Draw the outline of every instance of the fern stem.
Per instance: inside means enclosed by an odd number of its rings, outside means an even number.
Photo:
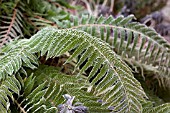
[[[25,109],[21,107],[21,105],[17,102],[18,101],[14,99],[14,101],[17,105],[22,113],[28,113],[24,110]]]
[[[54,26],[58,28],[57,24],[55,24],[55,23],[51,21],[46,19],[39,16],[35,16],[35,18],[37,18],[41,20],[46,21],[46,22],[52,24],[50,25]]]
[[[8,36],[14,24],[16,16],[17,10],[15,8],[14,10],[11,22],[10,21],[10,26],[8,28],[7,32],[2,40],[1,44],[0,42],[0,47],[4,46],[3,45],[3,43],[4,45],[8,38],[11,40],[12,39]]]
[[[111,0],[110,10],[108,11],[113,12],[114,6],[114,4],[115,0]]]

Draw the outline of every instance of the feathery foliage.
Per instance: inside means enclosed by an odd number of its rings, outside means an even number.
[[[115,19],[111,15],[107,18],[101,16],[98,18],[91,16],[83,15],[80,20],[77,16],[70,16],[65,7],[74,8],[64,3],[65,1],[58,1],[59,4],[51,0],[44,1],[38,0],[16,0],[15,3],[10,4],[11,1],[2,1],[2,10],[0,18],[2,22],[0,24],[0,39],[2,40],[0,43],[1,47],[7,42],[24,35],[25,36],[30,35],[45,26],[55,26],[43,28],[29,39],[22,39],[9,44],[1,49],[0,60],[0,112],[5,113],[10,112],[37,113],[41,112],[50,113],[60,112],[58,113],[69,112],[71,113],[78,112],[84,113],[89,112],[100,112],[107,113],[112,112],[141,113],[170,112],[170,104],[166,103],[155,107],[152,102],[145,99],[148,99],[139,81],[135,78],[132,72],[133,67],[143,69],[143,75],[150,72],[162,75],[168,78],[170,74],[170,44],[168,43],[159,35],[153,30],[140,23],[133,22],[134,16],[130,15],[126,17],[121,16]],[[64,65],[72,64],[73,70],[72,74],[62,74],[62,69],[54,67],[42,65],[41,58],[47,58],[45,60],[59,58],[64,54],[68,54],[67,59]],[[8,5],[12,5],[10,13],[4,6]],[[124,61],[131,65],[132,69],[127,65]],[[28,29],[31,33],[26,33]],[[25,25],[29,25],[26,27],[22,27]]]
[[[46,104],[46,106],[50,106],[50,105],[56,108],[60,104],[65,103],[65,99],[61,96],[65,94],[74,95],[75,97],[75,102],[80,102],[84,104],[82,105],[88,106],[90,112],[98,112],[96,111],[110,112],[108,111],[106,106],[101,107],[101,103],[100,103],[96,101],[100,98],[95,96],[90,93],[86,92],[86,90],[90,85],[90,83],[86,83],[85,85],[86,78],[79,77],[66,75],[61,73],[60,72],[57,68],[53,67],[45,66],[40,66],[36,71],[34,75],[35,76],[34,83],[34,87],[31,88],[35,89],[25,98],[31,98],[39,91],[41,91],[40,86],[43,90],[44,88],[44,93],[40,97],[44,99],[44,103],[41,105]],[[28,101],[33,100],[31,99],[27,101],[30,102]],[[93,106],[91,105],[92,103],[93,105]],[[67,81],[69,82],[64,82]],[[33,88],[36,87],[38,88]],[[39,102],[38,100],[37,102]],[[27,107],[26,109],[28,109]]]
[[[31,48],[30,51],[34,53],[35,52],[41,51],[41,55],[44,55],[47,51],[47,58],[48,58],[60,55],[75,48],[76,47],[75,51],[72,55],[68,60],[69,61],[70,61],[78,56],[82,54],[81,58],[80,59],[75,67],[79,67],[87,58],[88,60],[84,66],[80,69],[80,74],[85,71],[88,67],[93,66],[93,68],[89,76],[88,77],[89,81],[92,77],[91,85],[93,86],[102,78],[104,79],[100,82],[99,82],[97,86],[97,90],[95,91],[95,95],[110,95],[109,99],[104,96],[103,98],[109,106],[115,106],[116,104],[121,105],[114,109],[116,111],[121,111],[121,109],[124,111],[132,111],[136,112],[142,109],[140,103],[136,103],[137,101],[136,96],[142,99],[145,95],[140,85],[134,78],[127,65],[124,64],[120,59],[114,52],[110,50],[109,46],[100,40],[93,37],[84,32],[76,30],[61,30],[46,28],[45,31],[37,33],[37,36],[30,39],[31,41],[27,45]],[[113,98],[117,97],[118,95],[120,98],[111,104]],[[140,95],[133,94],[133,93],[132,89],[137,91]],[[94,76],[99,68],[101,68],[100,73],[99,73],[95,76]],[[43,47],[40,42],[44,42]],[[119,99],[123,101],[120,104]],[[42,33],[47,32],[46,35]],[[115,91],[116,89],[116,92],[112,92]],[[112,78],[112,80],[109,79]],[[52,43],[54,44],[49,44]]]
[[[78,62],[75,67],[76,68],[80,67],[80,66],[87,58],[88,60],[84,66],[80,70],[78,76],[84,72],[88,67],[93,66],[93,68],[89,76],[88,75],[88,80],[92,79],[91,80],[91,85],[89,88],[97,87],[93,93],[97,96],[101,96],[103,101],[104,101],[103,105],[111,106],[116,107],[112,110],[117,111],[122,111],[128,112],[132,111],[137,112],[142,112],[142,107],[138,99],[144,100],[145,94],[140,84],[133,76],[130,69],[126,64],[122,62],[120,58],[108,47],[111,47],[101,40],[90,35],[82,31],[76,30],[60,30],[52,28],[45,28],[21,45],[27,53],[36,53],[41,52],[41,56],[47,54],[47,58],[53,57],[61,55],[66,52],[75,49],[72,55],[67,62],[68,62],[80,55],[81,56]],[[27,58],[24,53],[22,62],[24,62],[28,67],[32,67],[32,66],[28,58]],[[7,53],[9,54],[15,50],[14,48]],[[14,71],[15,67],[12,65],[11,71]],[[95,85],[100,79],[101,81],[96,85]],[[100,72],[98,74],[97,72],[100,68]],[[92,89],[87,89],[91,92]],[[139,93],[134,93],[134,90]]]
[[[66,28],[79,29],[84,31],[94,36],[98,37],[107,42],[110,44],[115,52],[120,55],[128,62],[134,67],[139,67],[150,70],[148,69],[150,68],[152,72],[153,71],[163,76],[168,75],[169,77],[170,73],[170,59],[170,44],[163,38],[152,29],[147,27],[144,25],[137,22],[132,22],[132,19],[134,19],[134,15],[128,15],[130,16],[126,17],[121,16],[115,19],[111,16],[107,18],[101,16],[98,18],[94,18],[96,17],[85,15],[87,16],[82,16],[82,18],[78,20],[78,18],[74,16],[70,19],[73,21],[66,21],[68,20],[59,23],[58,25],[62,25],[61,28]]]
[[[35,55],[32,54],[28,52],[28,51],[21,47],[16,47],[14,50],[14,47],[12,51],[11,49],[11,51],[6,53],[2,56],[1,55],[0,61],[1,59],[0,69],[1,67],[0,74],[0,78],[2,79],[4,79],[8,76],[6,75],[11,75],[16,73],[21,67],[21,66],[25,66],[29,67],[33,69],[37,67],[34,66],[34,64],[38,64],[37,59],[35,56]]]
[[[66,4],[66,1],[61,1],[59,0],[57,4],[56,2],[49,0],[2,0],[0,3],[1,7],[0,8],[1,12],[0,13],[0,49],[9,42],[11,42],[11,41],[23,38],[28,38],[36,32],[42,28],[46,26],[53,26],[57,27],[57,24],[56,26],[55,21],[62,20],[66,19],[65,20],[69,19],[69,14],[67,9],[65,8],[68,7],[74,9],[74,7],[69,6],[71,5]],[[64,5],[59,5],[62,4]]]
[[[13,94],[15,93],[19,95],[20,94],[21,86],[19,82],[15,77],[16,76],[9,76],[5,79],[7,80],[2,81],[0,85],[0,102],[1,100],[0,107],[0,112],[2,113],[6,113],[7,111],[10,112],[9,106],[10,108],[10,103],[9,98],[13,100],[14,100]]]
[[[146,108],[144,111],[144,113],[168,113],[170,110],[169,111],[170,107],[170,104],[168,103],[164,104],[163,104],[156,107]]]
[[[23,16],[21,12],[17,9],[14,9],[12,15],[5,15],[7,16],[1,15],[0,18],[0,31],[1,29],[0,34],[0,48],[7,43],[15,39],[18,39],[19,37],[23,37],[23,33],[22,28],[23,27],[22,22],[22,16]]]

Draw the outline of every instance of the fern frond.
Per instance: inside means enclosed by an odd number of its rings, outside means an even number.
[[[6,113],[10,111],[9,106],[10,108],[10,103],[9,98],[12,99],[13,102],[14,100],[13,94],[15,93],[19,95],[20,95],[21,86],[19,82],[15,77],[16,76],[10,76],[12,77],[7,77],[7,79],[1,82],[0,87],[0,102],[1,100],[0,107],[0,112],[2,113]]]
[[[93,93],[97,96],[101,96],[103,101],[105,101],[106,102],[102,105],[114,106],[115,107],[114,111],[122,111],[130,112],[128,111],[141,112],[142,108],[136,97],[140,98],[141,99],[145,99],[142,97],[146,97],[140,84],[133,76],[129,67],[124,63],[121,60],[110,48],[111,47],[101,40],[94,37],[82,31],[69,29],[71,30],[60,30],[52,28],[46,28],[39,32],[30,39],[28,43],[26,43],[30,49],[29,51],[33,53],[41,52],[41,56],[47,53],[47,58],[49,58],[61,55],[66,52],[75,49],[75,50],[71,57],[69,58],[67,62],[71,61],[73,58],[77,58],[77,56],[81,55],[80,59],[75,67],[79,68],[81,64],[87,59],[89,59],[88,60],[84,66],[80,69],[80,73],[77,76],[84,72],[88,67],[93,66],[93,68],[88,78],[89,81],[92,77],[93,79],[91,83],[91,87],[95,87],[96,83],[103,78],[103,80],[99,82],[96,89]],[[96,72],[100,69],[100,73]],[[134,91],[139,93],[133,93]],[[117,99],[115,98],[120,97]]]
[[[30,76],[29,77],[25,79],[23,90],[24,90],[23,96],[21,96],[17,99],[15,99],[15,103],[16,103],[20,110],[20,111],[29,113],[33,113],[34,111],[34,113],[41,112],[47,113],[51,111],[52,113],[57,112],[57,108],[52,106],[48,106],[49,102],[46,99],[46,97],[44,97],[48,88],[46,88],[46,83],[44,79],[44,82],[41,84],[37,84],[39,85],[35,87],[34,85],[37,80],[36,81],[35,76],[32,75]],[[51,88],[50,86],[49,88]],[[55,88],[54,90],[56,90]],[[20,101],[21,100],[23,101]]]
[[[45,100],[43,96],[42,98],[43,94],[44,92],[45,94],[45,90],[37,92],[39,94],[34,95],[32,98],[28,98],[26,98],[30,100],[27,100],[22,101],[23,103],[18,102],[18,100],[15,100],[15,104],[16,103],[18,108],[19,108],[21,112],[30,113],[37,113],[41,112],[46,113],[52,112],[50,113],[55,113],[57,112],[57,108],[55,107],[51,107],[47,106],[43,103],[45,103]],[[31,101],[30,99],[31,99],[33,100]],[[33,91],[35,91],[34,89]],[[41,87],[41,84],[40,85]]]
[[[62,95],[67,94],[76,96],[75,97],[75,101],[83,103],[83,105],[87,106],[90,112],[98,112],[102,111],[105,112],[109,112],[107,106],[103,106],[102,108],[101,104],[97,100],[101,99],[100,98],[96,96],[95,96],[91,93],[86,92],[86,90],[90,85],[90,83],[86,83],[87,78],[83,77],[77,77],[73,75],[72,76],[68,75],[65,75],[61,73],[54,67],[45,66],[41,66],[35,73],[34,76],[36,76],[37,82],[36,80],[35,85],[39,86],[39,84],[43,84],[45,80],[48,84],[48,89],[44,97],[49,97],[46,99],[54,104],[52,105],[57,105],[65,103],[64,98],[62,98]]]
[[[109,113],[109,111],[106,106],[102,107],[101,105],[102,104],[97,101],[100,97],[92,96],[94,95],[85,91],[85,90],[89,84],[85,83],[85,78],[80,77],[76,78],[75,76],[66,75],[61,73],[60,72],[56,67],[53,67],[42,65],[35,71],[34,75],[32,75],[25,79],[24,87],[23,96],[21,96],[17,99],[15,99],[15,102],[20,109],[21,110],[28,113],[35,113],[39,112],[48,113],[51,109],[51,113],[54,113],[58,111],[58,105],[66,103],[62,95],[67,94],[76,96],[75,97],[75,102],[80,102],[84,104],[82,105],[88,106],[89,111],[92,112],[99,112],[103,111],[104,112]],[[90,101],[91,103],[88,102]]]
[[[84,31],[96,37],[98,37],[107,42],[113,47],[114,51],[115,51],[125,59],[134,60],[142,64],[151,66],[156,69],[154,70],[159,72],[160,75],[170,75],[169,71],[170,63],[170,44],[162,37],[158,34],[152,29],[144,25],[137,22],[131,22],[134,17],[135,16],[131,15],[127,17],[125,17],[121,16],[115,19],[111,16],[107,18],[101,16],[98,18],[96,18],[92,16],[82,16],[82,19],[78,19],[77,17],[73,17],[71,20],[73,21],[63,21],[63,23],[59,23],[58,25],[63,25],[65,26],[60,26],[58,27],[64,28],[79,29]]]
[[[170,103],[166,103],[152,108],[148,108],[144,109],[143,113],[169,113],[170,111]]]
[[[140,84],[133,76],[130,69],[110,48],[110,46],[101,40],[90,35],[85,32],[77,30],[60,30],[53,28],[48,27],[42,30],[28,40],[27,40],[22,44],[17,45],[22,49],[18,49],[24,51],[24,53],[20,52],[16,52],[17,49],[13,49],[7,53],[10,59],[10,54],[16,53],[20,55],[20,60],[25,63],[28,67],[34,67],[31,62],[35,63],[35,58],[30,53],[41,53],[41,57],[47,53],[47,58],[56,57],[54,56],[59,56],[69,51],[74,50],[73,55],[66,61],[68,62],[72,60],[73,58],[77,58],[77,56],[81,56],[78,62],[74,68],[79,68],[82,63],[87,59],[88,60],[84,66],[80,68],[80,72],[77,77],[83,73],[88,67],[92,66],[93,68],[89,76],[88,75],[88,80],[91,80],[91,85],[88,89],[88,91],[100,97],[103,102],[102,106],[114,107],[113,111],[118,112],[118,111],[123,112],[128,112],[132,111],[137,112],[142,112],[142,107],[138,99],[143,100],[146,96]],[[1,68],[2,72],[7,72],[3,74],[7,77],[6,73],[11,74],[17,68],[13,66],[15,68],[10,68],[10,73],[7,71],[3,71],[10,65],[5,65],[7,67]],[[7,64],[11,64],[9,63],[14,59],[6,60]],[[96,87],[95,91],[91,90]],[[4,62],[1,58],[0,62]],[[100,71],[98,74],[98,69]],[[22,41],[22,39],[20,43],[24,41]],[[8,56],[4,57],[5,58]]]
[[[37,60],[37,56],[36,58],[35,55],[30,54],[28,51],[21,47],[17,47],[13,48],[14,49],[8,51],[8,52],[1,56],[0,61],[0,78],[1,80],[6,78],[8,76],[6,75],[11,75],[16,73],[22,66],[26,66],[32,68],[32,69],[36,68],[35,64],[36,65],[38,64]]]
[[[1,29],[0,34],[0,47],[1,47],[7,43],[15,39],[18,39],[19,37],[23,37],[23,33],[22,28],[23,27],[22,22],[22,14],[18,9],[14,9],[13,14],[8,16],[9,15],[5,16],[1,15],[0,18],[1,25],[0,28]]]

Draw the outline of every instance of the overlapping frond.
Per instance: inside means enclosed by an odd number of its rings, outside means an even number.
[[[50,93],[48,89],[49,89],[53,92],[59,90],[58,87],[53,86],[53,84],[50,84],[51,81],[49,80],[49,85],[46,84],[45,79],[43,82],[43,79],[39,79],[41,80],[41,84],[35,85],[35,83],[39,80],[34,76],[32,75],[25,79],[23,90],[24,93],[17,99],[15,99],[15,103],[20,110],[21,112],[32,113],[37,113],[41,112],[46,113],[53,113],[57,112],[57,108],[56,106],[52,106],[52,101],[50,105],[49,102],[50,104],[49,98],[50,96],[54,96],[59,97],[55,95],[49,95],[46,93]],[[50,79],[50,77],[47,78]],[[51,87],[53,89],[50,89]],[[54,92],[57,93],[59,92]]]
[[[22,66],[26,66],[32,68],[32,69],[36,68],[35,64],[36,65],[38,64],[37,57],[34,55],[28,52],[25,48],[21,47],[16,47],[14,48],[13,48],[0,57],[0,78],[1,80],[6,78],[9,75],[15,74]]]
[[[144,109],[143,113],[169,113],[170,111],[170,103],[166,103],[155,107],[150,107],[149,109],[149,107],[145,109]]]
[[[98,38],[96,38],[83,31],[70,29],[59,30],[57,29],[48,27],[42,30],[32,37],[31,39],[22,41],[22,40],[18,43],[18,47],[16,46],[13,50],[12,48],[2,56],[0,62],[4,63],[3,62],[7,63],[6,67],[2,68],[2,72],[5,72],[2,78],[6,76],[7,74],[11,75],[16,72],[20,69],[22,64],[19,65],[19,67],[13,64],[8,63],[14,59],[9,56],[19,56],[18,60],[26,66],[31,67],[36,67],[31,64],[33,63],[37,64],[36,57],[31,54],[40,52],[41,56],[46,55],[47,59],[53,57],[59,56],[69,51],[73,54],[69,58],[66,63],[70,62],[74,58],[78,58],[78,62],[74,68],[80,68],[80,71],[77,77],[80,77],[81,74],[90,67],[92,67],[91,71],[87,78],[86,83],[80,84],[81,83],[75,84],[65,84],[66,90],[71,95],[77,95],[79,101],[84,103],[92,110],[96,109],[101,110],[98,104],[96,105],[95,101],[93,105],[93,101],[89,106],[89,102],[86,103],[86,98],[81,98],[86,90],[89,94],[93,94],[98,98],[96,99],[101,99],[102,107],[109,108],[115,112],[142,112],[143,109],[140,100],[145,101],[144,97],[146,97],[144,92],[139,83],[133,76],[129,67],[124,63],[120,59],[110,48],[110,46]],[[51,110],[50,108],[46,107],[37,100],[36,101],[35,96],[29,98],[34,98],[31,103],[23,99],[22,105],[30,107],[26,110],[30,111],[33,110]],[[34,92],[33,88],[34,84],[46,84],[46,82],[41,83],[33,80],[36,78],[32,78],[29,82],[27,87],[26,87],[24,95],[26,97]],[[55,90],[54,85],[56,84],[50,84],[51,89],[40,89],[41,92],[39,97],[40,101],[42,98],[42,103],[44,102],[44,92],[48,90]],[[58,80],[64,83],[71,80],[60,80],[61,76],[55,80]],[[37,106],[29,106],[29,105],[37,102]],[[165,107],[164,111],[168,109],[167,105],[161,105]],[[57,110],[56,106],[51,108],[54,110]],[[149,111],[159,110],[155,108]],[[10,68],[11,71],[5,70]],[[83,90],[83,92],[80,91],[81,87]],[[55,102],[61,102],[60,100]],[[41,104],[41,107],[37,107]],[[89,107],[90,105],[94,108]],[[85,60],[87,62],[84,64]],[[41,75],[40,73],[36,75]],[[72,85],[74,87],[72,90]],[[53,95],[52,93],[48,95]],[[88,83],[90,80],[90,84]]]
[[[57,27],[57,25],[52,21],[46,19],[39,16],[34,16],[36,17],[30,17],[29,19],[31,24],[35,26],[34,27],[38,29],[38,30],[41,29],[46,26],[53,26]]]
[[[22,62],[29,67],[36,67],[31,64],[36,62],[35,57],[30,53],[41,53],[41,56],[47,54],[47,58],[58,56],[68,51],[74,50],[73,55],[66,61],[68,62],[77,57],[80,56],[79,60],[75,67],[80,69],[80,73],[76,76],[78,76],[91,66],[94,68],[91,71],[90,75],[88,75],[88,81],[91,80],[91,85],[88,89],[88,91],[100,97],[103,102],[102,105],[104,106],[106,105],[114,108],[113,111],[118,112],[128,112],[132,111],[137,112],[142,112],[142,106],[138,100],[140,99],[144,100],[145,94],[140,84],[133,76],[129,67],[123,62],[121,60],[110,48],[111,47],[101,40],[90,35],[85,32],[77,30],[60,30],[53,28],[48,27],[42,30],[35,35],[30,39],[25,41],[22,45],[18,44],[18,47],[12,49],[5,55],[1,58],[0,62],[6,61],[6,67],[1,66],[1,72],[4,72],[2,78],[8,74],[10,75],[21,67],[21,64],[20,64],[18,68],[15,64],[11,64],[11,60],[12,61],[19,55],[20,58],[16,59],[19,60],[22,64]],[[79,67],[86,59],[87,61],[83,67]],[[15,54],[15,57],[9,57],[14,54]],[[10,71],[6,71],[9,67]],[[96,87],[94,91],[92,89]],[[17,52],[17,48],[19,48],[18,50]]]
[[[106,105],[102,107],[100,102],[98,102],[99,98],[100,97],[95,96],[91,93],[86,92],[86,90],[90,84],[89,83],[85,83],[86,78],[79,77],[67,75],[60,73],[60,71],[55,67],[45,66],[43,65],[38,68],[34,74],[25,79],[24,86],[24,93],[17,99],[15,99],[15,103],[17,104],[19,108],[22,112],[33,113],[37,113],[41,112],[46,113],[56,113],[59,109],[59,105],[64,104],[65,100],[62,96],[65,94],[74,95],[75,97],[74,104],[76,108],[80,105],[76,105],[76,102],[80,104],[81,101],[81,106],[85,106],[88,107],[88,111],[91,112],[101,112],[110,113]]]
[[[9,97],[13,102],[14,100],[13,95],[14,93],[20,95],[21,86],[19,82],[15,77],[16,76],[10,76],[12,77],[7,77],[7,79],[1,82],[0,87],[0,111],[1,113],[5,113],[10,112],[9,106],[10,108],[10,104]]]
[[[26,45],[30,48],[28,51],[34,53],[41,52],[41,56],[47,54],[47,58],[58,56],[68,51],[75,50],[71,57],[69,58],[67,62],[71,61],[74,58],[81,56],[76,66],[74,67],[79,68],[82,63],[86,60],[88,60],[84,66],[80,69],[80,73],[77,76],[82,73],[91,66],[93,66],[93,68],[89,76],[88,75],[88,80],[91,80],[91,87],[93,88],[98,81],[96,89],[93,93],[97,96],[101,96],[103,101],[104,101],[103,105],[113,106],[115,112],[128,112],[132,111],[137,112],[141,112],[142,110],[141,104],[138,101],[138,99],[144,99],[145,95],[141,87],[139,82],[134,78],[129,67],[124,63],[120,59],[109,47],[111,47],[101,40],[90,35],[82,31],[76,30],[60,30],[53,28],[45,28],[32,37]],[[100,72],[98,74],[97,72],[100,68]],[[134,91],[137,92],[139,93],[134,93]]]
[[[37,86],[36,91],[40,85],[41,84],[45,84],[47,85],[43,85],[47,87],[43,97],[44,97],[48,104],[50,103],[54,106],[52,107],[56,107],[60,104],[66,103],[62,95],[67,94],[76,96],[75,97],[75,102],[79,102],[83,104],[85,106],[89,108],[87,109],[91,112],[109,112],[107,106],[101,106],[101,102],[100,104],[98,101],[100,98],[96,96],[91,93],[89,93],[85,90],[91,85],[87,82],[87,83],[84,82],[88,79],[85,77],[77,77],[73,75],[72,76],[63,74],[59,72],[56,68],[57,67],[42,66],[35,72],[34,76],[36,77],[34,85]],[[31,96],[37,93],[35,92],[33,93],[26,97],[33,97]]]
[[[19,37],[23,37],[23,33],[22,29],[23,27],[22,22],[22,18],[23,18],[22,14],[18,9],[14,9],[13,12],[13,14],[11,14],[4,16],[6,15],[1,15],[0,18],[0,24],[1,22],[0,26],[1,24],[0,29],[0,48],[7,43],[15,39],[18,39]]]
[[[117,18],[116,19],[111,16],[107,18],[101,16],[98,18],[96,18],[92,16],[82,16],[82,19],[78,19],[77,17],[73,17],[71,20],[73,21],[62,21],[64,22],[57,24],[60,25],[64,25],[59,27],[64,28],[80,29],[96,37],[98,37],[107,42],[113,47],[114,51],[115,51],[134,66],[141,67],[145,68],[145,67],[149,66],[161,75],[170,75],[170,44],[162,37],[158,34],[152,29],[147,27],[144,25],[137,22],[132,22],[133,17],[135,16],[131,15],[127,17],[125,17],[121,16]],[[133,60],[134,60],[139,63],[134,64]]]

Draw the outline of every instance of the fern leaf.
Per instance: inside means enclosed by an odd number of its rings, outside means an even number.
[[[108,111],[107,106],[101,106],[101,103],[99,103],[96,101],[100,98],[93,95],[92,94],[85,91],[83,89],[90,85],[89,83],[84,84],[86,79],[87,78],[82,79],[81,77],[76,78],[75,76],[70,76],[59,73],[59,71],[54,67],[42,66],[39,68],[40,69],[36,71],[35,75],[39,80],[41,77],[42,81],[37,81],[36,85],[44,83],[42,82],[45,81],[49,84],[49,87],[44,95],[47,101],[53,101],[53,105],[57,105],[56,106],[64,102],[64,98],[62,98],[62,95],[65,93],[76,96],[75,97],[75,101],[83,103],[83,104],[89,108],[90,112],[96,112],[101,110],[101,111],[105,112],[109,112],[109,109]],[[90,100],[91,102],[92,103],[88,103],[90,102],[86,100]],[[46,77],[46,75],[49,75],[49,77]],[[50,79],[51,77],[52,81]],[[42,70],[43,68],[43,72]],[[68,82],[65,82],[66,81]]]
[[[42,16],[33,16],[35,17],[31,17],[27,19],[31,22],[32,26],[33,24],[35,28],[40,29],[41,29],[46,26],[52,26],[50,25],[57,27],[57,26],[54,22],[41,17]]]
[[[161,75],[165,75],[170,74],[168,70],[169,70],[170,63],[169,59],[170,59],[169,55],[170,49],[170,44],[162,37],[158,34],[152,29],[147,27],[146,26],[136,22],[131,22],[134,17],[133,15],[128,15],[130,16],[126,17],[121,16],[115,19],[111,16],[107,18],[101,16],[97,19],[93,19],[96,17],[90,16],[82,16],[82,17],[81,21],[77,21],[76,17],[73,17],[73,21],[70,21],[71,24],[73,22],[72,26],[67,26],[67,28],[75,29],[79,29],[84,31],[92,35],[93,36],[98,37],[107,42],[111,45],[118,54],[122,56],[122,58],[132,60],[137,60],[141,66],[141,67],[145,68],[141,65],[145,65],[150,66],[151,64],[154,69],[155,67],[155,72],[157,72]],[[138,67],[137,65],[133,64],[131,65]],[[166,55],[161,55],[164,54]]]
[[[0,47],[1,47],[7,43],[15,39],[18,39],[19,37],[23,37],[22,28],[23,27],[22,22],[22,14],[18,9],[14,9],[12,16],[0,16],[0,20],[1,24],[0,29],[1,29],[0,36]]]
[[[87,88],[87,91],[102,100],[102,107],[114,108],[111,110],[114,112],[142,112],[143,108],[138,99],[145,101],[146,96],[139,82],[134,78],[130,68],[111,50],[109,45],[100,39],[94,37],[87,33],[83,31],[70,29],[59,30],[51,27],[48,27],[43,29],[31,38],[27,40],[23,40],[19,41],[17,46],[13,49],[9,50],[1,59],[0,62],[5,63],[6,67],[1,68],[5,78],[9,74],[14,73],[14,68],[17,72],[22,66],[26,66],[34,69],[36,67],[32,64],[39,64],[36,62],[36,57],[32,54],[40,52],[42,56],[47,53],[49,58],[62,55],[66,52],[72,51],[73,53],[71,57],[69,58],[67,62],[71,61],[74,58],[80,57],[75,67],[76,68],[80,68],[80,72],[77,75],[78,78],[86,70],[90,67],[93,67],[91,72],[86,81],[89,80],[91,81],[89,86]],[[53,95],[57,95],[58,90],[62,90],[62,88],[58,87],[56,83],[49,86],[52,86],[40,91],[29,100],[23,100],[24,107],[28,113],[29,112],[39,110],[45,111],[49,108],[43,104],[44,100],[42,97],[44,97],[48,100],[54,99]],[[71,95],[76,95],[79,91],[80,87],[83,88],[84,84],[73,84],[68,82],[65,86],[68,90],[70,89],[72,93]],[[34,82],[34,78],[30,78],[31,83],[29,81],[24,89],[28,91],[25,94],[26,98],[32,92],[33,84],[37,84]],[[15,68],[13,65],[9,66],[11,61],[13,60],[13,57],[10,57],[11,55],[19,57],[20,63],[19,67]],[[12,67],[10,73],[6,70],[8,67]],[[81,68],[80,65],[85,61],[87,61]],[[51,46],[51,44],[55,44],[55,46]],[[89,89],[96,89],[94,90],[88,90]],[[66,80],[63,80],[64,84]],[[73,89],[69,87],[74,87]],[[35,106],[31,105],[35,104]],[[36,87],[35,90],[36,93]]]
[[[5,55],[1,56],[0,63],[0,79],[4,79],[8,76],[6,75],[11,75],[16,73],[21,67],[22,66],[24,65],[33,69],[37,67],[33,66],[38,64],[37,59],[34,55],[30,54],[29,52],[25,50],[21,47],[15,47],[15,49],[13,49],[7,52]]]
[[[117,81],[117,84],[111,84],[104,90],[108,90],[108,93],[111,98],[114,98],[108,100],[104,98],[105,104],[107,104],[110,106],[117,104],[118,107],[115,106],[115,111],[124,111],[129,112],[132,110],[136,112],[141,112],[142,108],[136,97],[136,96],[142,99],[145,95],[145,94],[142,89],[139,82],[134,78],[129,67],[124,63],[120,60],[120,59],[110,48],[110,46],[105,43],[101,40],[97,39],[86,33],[82,31],[74,30],[60,30],[53,28],[45,28],[30,39],[30,45],[29,42],[27,43],[31,49],[29,51],[33,53],[40,51],[44,53],[49,51],[41,48],[43,41],[48,39],[49,41],[49,37],[51,40],[58,41],[52,43],[56,43],[57,48],[54,48],[53,54],[52,54],[47,57],[51,57],[58,56],[64,53],[73,49],[76,49],[75,47],[80,48],[84,43],[88,43],[89,46],[84,48],[83,52],[89,49],[87,48],[91,48],[92,54],[88,56],[84,55],[83,53],[79,61],[79,62],[83,62],[87,59],[88,59],[87,63],[80,69],[80,73],[78,75],[85,71],[88,67],[93,66],[94,62],[97,62],[100,57],[102,61],[102,65],[104,66],[100,73],[96,75],[96,76],[92,81],[92,86],[94,87],[96,82],[100,80],[102,78],[112,77],[116,77],[115,81]],[[121,92],[122,95],[120,99],[114,102],[113,103],[113,99]],[[101,96],[105,94],[106,93],[100,92],[100,89],[95,92],[96,96]],[[76,50],[75,50],[76,54],[74,53],[72,55],[77,56],[81,54],[81,52],[76,52]],[[137,93],[138,91],[138,94],[134,94],[131,90],[133,90],[134,88]],[[81,63],[76,63],[78,68]],[[47,34],[43,35],[41,35],[45,32],[49,32]],[[97,68],[100,69],[100,67],[94,67],[95,70]],[[119,90],[117,93],[113,91],[115,90]],[[49,50],[53,49],[53,48],[48,48]],[[54,40],[54,37],[58,39]],[[42,45],[46,45],[47,42],[46,43]],[[39,42],[36,41],[39,40]],[[71,44],[68,43],[71,42]]]
[[[144,109],[144,113],[169,113],[170,111],[170,104],[168,103],[166,103],[152,108],[148,108]]]
[[[7,113],[7,111],[10,111],[9,106],[10,108],[10,104],[9,99],[13,99],[11,100],[14,101],[13,93],[15,93],[19,95],[20,95],[21,86],[18,80],[13,76],[11,77],[7,77],[7,79],[1,82],[0,89],[0,101],[1,99],[0,108],[0,112],[3,113]]]
[[[15,101],[22,111],[30,113],[45,112],[49,113],[47,112],[52,111],[50,112],[54,113],[58,111],[58,105],[60,104],[64,104],[65,100],[62,96],[66,93],[71,95],[75,95],[75,101],[78,102],[82,102],[84,105],[89,107],[90,112],[94,112],[101,111],[110,113],[106,106],[105,107],[101,107],[101,103],[100,103],[96,101],[100,98],[95,96],[94,96],[90,93],[88,93],[82,89],[87,88],[88,84],[86,82],[86,86],[81,85],[85,83],[85,79],[80,78],[82,77],[76,78],[75,76],[71,76],[63,74],[59,72],[56,67],[42,66],[42,65],[35,71],[34,75],[34,79],[33,76],[31,76],[25,80],[25,87],[29,87],[29,83],[33,83],[34,81],[34,87],[31,87],[31,92],[27,95],[23,94],[23,97],[18,97],[21,99],[15,100]],[[91,104],[88,100],[86,99],[90,99]],[[26,89],[27,90],[26,88],[24,90],[24,93]],[[67,81],[69,82],[64,82]]]

